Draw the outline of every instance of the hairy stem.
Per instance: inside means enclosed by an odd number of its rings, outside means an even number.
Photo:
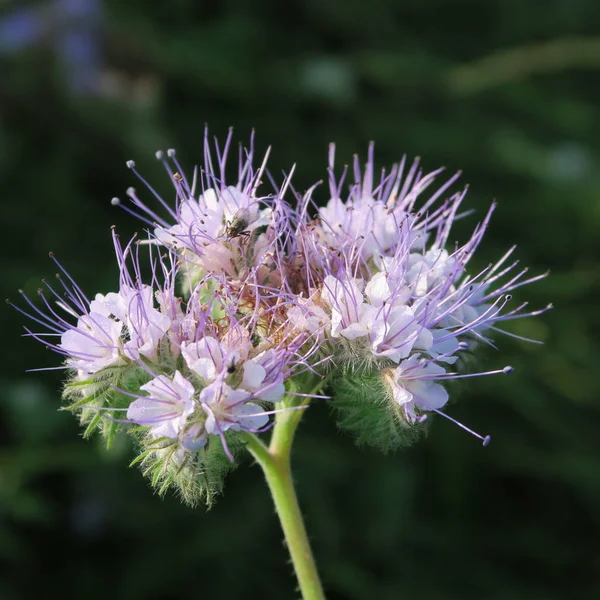
[[[247,447],[261,467],[265,475],[283,531],[298,581],[303,600],[325,600],[324,594],[310,546],[306,530],[294,487],[291,472],[290,455],[295,432],[304,411],[302,408],[296,410],[282,411],[277,416],[269,448],[255,435],[247,434]],[[308,399],[301,404],[306,407]]]

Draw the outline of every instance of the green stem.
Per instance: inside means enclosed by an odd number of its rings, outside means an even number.
[[[290,454],[295,432],[304,411],[303,409],[278,412],[269,448],[255,435],[247,434],[247,447],[263,470],[278,514],[298,581],[303,600],[325,600],[324,594],[310,546],[306,530],[294,487],[291,473]],[[307,405],[309,400],[305,400],[303,406]]]

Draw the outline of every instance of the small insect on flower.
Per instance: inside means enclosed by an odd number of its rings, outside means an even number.
[[[227,240],[231,240],[237,237],[243,236],[247,238],[251,233],[247,228],[259,218],[257,217],[251,217],[249,210],[246,208],[239,208],[233,216],[231,220],[227,222],[225,233]]]

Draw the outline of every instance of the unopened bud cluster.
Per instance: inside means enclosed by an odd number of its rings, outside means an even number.
[[[231,132],[222,148],[205,136],[203,162],[188,179],[173,150],[156,153],[174,187],[175,203],[166,202],[137,171],[133,160],[126,164],[144,184],[144,194],[128,189],[129,202],[113,201],[146,223],[147,234],[124,245],[113,231],[119,274],[118,290],[89,299],[58,262],[58,284],[40,290],[41,305],[24,296],[25,308],[17,307],[47,331],[27,333],[62,355],[69,374],[63,395],[90,432],[99,427],[109,443],[117,430],[125,427],[139,439],[140,452],[137,460],[160,492],[175,486],[187,501],[208,500],[221,489],[224,473],[233,465],[247,435],[267,431],[278,413],[304,408],[309,400],[329,391],[341,426],[353,432],[358,440],[388,450],[413,441],[429,414],[442,412],[448,401],[447,381],[458,377],[509,372],[509,368],[474,374],[460,373],[461,354],[487,342],[502,322],[543,312],[524,312],[525,304],[509,308],[510,291],[544,276],[527,278],[510,258],[514,248],[480,272],[468,273],[467,266],[481,242],[493,210],[493,205],[464,244],[451,242],[451,228],[460,213],[465,191],[450,193],[456,175],[435,189],[432,185],[442,170],[423,175],[418,162],[397,164],[375,176],[372,145],[364,169],[356,158],[353,167],[335,175],[333,146],[329,158],[329,200],[321,207],[314,200],[317,184],[300,196],[290,188],[291,175],[265,193],[266,158],[255,168],[253,143],[239,150],[237,178],[226,184]],[[477,435],[486,445],[490,438]]]

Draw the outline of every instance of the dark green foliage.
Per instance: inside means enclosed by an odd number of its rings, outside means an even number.
[[[338,414],[337,418],[339,427],[353,435],[359,445],[365,444],[376,448],[385,453],[409,446],[419,438],[423,431],[424,425],[411,425],[406,422],[402,410],[390,396],[379,372],[363,373],[344,372],[332,382],[333,395],[331,404]]]

